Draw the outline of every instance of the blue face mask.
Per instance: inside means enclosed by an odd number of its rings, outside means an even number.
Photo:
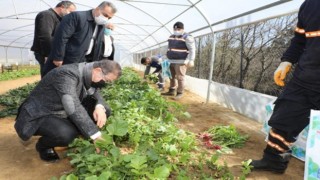
[[[112,30],[107,28],[104,29],[104,34],[108,36],[109,34],[109,37],[112,33]]]

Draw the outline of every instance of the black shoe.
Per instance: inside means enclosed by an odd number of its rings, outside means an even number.
[[[38,143],[36,145],[36,149],[39,153],[40,158],[45,161],[51,162],[55,162],[55,161],[59,160],[59,156],[58,155],[53,148],[43,149],[39,148]]]
[[[161,95],[170,96],[174,96],[175,94],[175,89],[169,89],[169,91],[164,93],[161,93]]]
[[[253,170],[258,170],[271,171],[275,173],[283,174],[285,171],[287,167],[288,162],[281,162],[271,161],[264,159],[260,159],[262,160],[253,160],[250,164],[252,167],[253,165]]]

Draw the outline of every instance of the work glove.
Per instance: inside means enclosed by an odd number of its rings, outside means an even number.
[[[283,63],[282,61],[274,73],[274,79],[275,83],[279,86],[284,86],[285,84],[284,85],[284,80],[286,77],[288,73],[291,69],[292,65],[292,63],[285,61]]]
[[[194,61],[189,61],[187,65],[187,67],[191,67],[189,68],[194,67]]]

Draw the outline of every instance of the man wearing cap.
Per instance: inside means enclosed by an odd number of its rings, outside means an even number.
[[[181,22],[176,22],[173,27],[174,33],[169,37],[168,42],[167,58],[169,59],[170,65],[170,70],[172,75],[172,79],[170,79],[170,87],[168,92],[161,94],[166,95],[172,96],[177,95],[173,99],[178,100],[182,98],[185,85],[185,78],[187,67],[194,67],[195,51],[195,44],[194,39],[191,35],[184,31],[184,24]],[[177,91],[176,89],[176,85],[175,78],[178,82]]]

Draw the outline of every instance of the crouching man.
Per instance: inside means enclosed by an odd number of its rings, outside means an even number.
[[[111,114],[111,110],[105,103],[98,90],[106,85],[105,84],[118,79],[121,74],[121,67],[117,62],[105,60],[88,63],[78,63],[66,65],[56,68],[46,75],[38,84],[30,94],[23,104],[19,108],[18,114],[16,119],[15,128],[20,138],[25,141],[34,135],[41,136],[36,144],[36,149],[39,153],[41,159],[45,161],[55,161],[59,159],[58,155],[53,148],[57,146],[66,146],[80,135],[94,140],[101,139],[101,132],[98,130],[106,124],[107,118]]]

